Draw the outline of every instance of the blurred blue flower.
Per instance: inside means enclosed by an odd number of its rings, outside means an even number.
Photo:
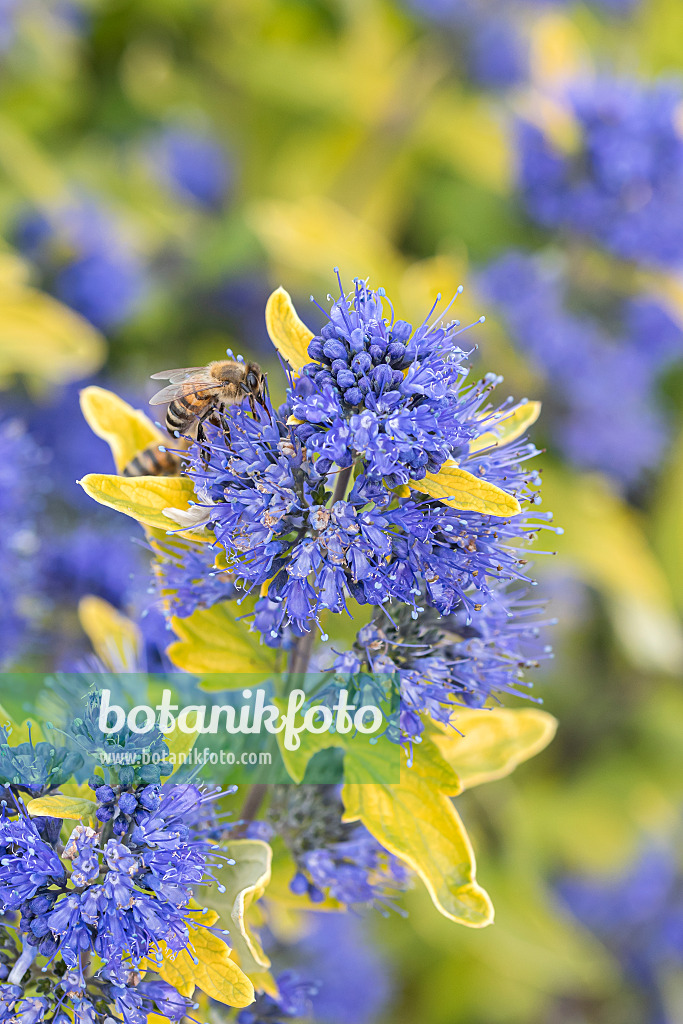
[[[518,28],[509,20],[502,16],[494,16],[484,19],[473,28],[467,49],[467,58],[470,77],[485,88],[502,89],[508,88],[524,80],[528,70],[528,54],[525,42]]]
[[[389,1001],[391,993],[391,980],[388,967],[362,918],[354,914],[315,914],[313,930],[297,945],[296,953],[300,954],[310,977],[315,980],[317,990],[312,996],[313,1016],[321,1024],[373,1024],[381,1015]]]
[[[517,133],[519,183],[528,213],[546,228],[559,228],[592,238],[623,259],[675,267],[683,261],[683,140],[678,127],[678,112],[681,99],[680,86],[664,82],[645,87],[634,81],[600,78],[588,84],[576,85],[568,98],[581,132],[580,148],[569,154],[558,151],[538,127],[520,120]]]
[[[637,482],[645,470],[656,465],[662,456],[668,439],[667,425],[658,407],[656,387],[658,375],[676,360],[683,358],[683,332],[657,301],[647,296],[624,300],[618,312],[618,335],[610,334],[594,318],[567,310],[566,284],[562,274],[535,258],[511,251],[484,270],[479,280],[489,299],[498,306],[514,341],[546,377],[550,401],[545,422],[552,425],[554,440],[568,458],[581,467],[599,469],[626,485]]]
[[[664,1004],[663,969],[683,966],[683,874],[672,849],[652,845],[645,848],[630,869],[618,876],[599,878],[572,876],[561,879],[557,884],[557,893],[575,917],[601,940],[621,963],[627,982],[640,990],[650,1008],[652,1024],[677,1024],[678,1019],[668,1014]]]
[[[37,263],[45,276],[45,283],[56,296],[103,330],[117,327],[133,316],[146,289],[146,270],[141,259],[126,239],[111,213],[95,199],[86,196],[54,210],[50,215],[32,209],[24,210],[14,223],[13,236],[19,249]]]
[[[36,444],[19,420],[7,419],[0,421],[0,518],[2,522],[0,533],[0,568],[5,585],[0,588],[0,666],[5,666],[21,652],[31,617],[31,605],[35,600],[38,590],[38,568],[41,552],[41,538],[38,519],[41,509],[47,453]]]
[[[311,998],[317,989],[315,984],[302,978],[294,971],[288,970],[280,973],[276,979],[278,990],[277,998],[261,992],[255,1002],[247,1008],[239,1011],[236,1018],[238,1024],[279,1024],[283,1021],[295,1018],[310,1018]]]
[[[0,53],[4,53],[10,48],[14,41],[16,33],[16,26],[15,19],[19,10],[20,4],[19,0],[0,0]]]
[[[224,204],[231,182],[232,170],[228,156],[223,146],[208,134],[178,127],[169,127],[152,143],[152,155],[155,169],[159,176],[180,197],[207,209],[218,209]]]

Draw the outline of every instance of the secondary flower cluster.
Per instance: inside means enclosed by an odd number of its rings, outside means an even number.
[[[298,868],[290,883],[291,891],[300,895],[307,894],[313,903],[320,903],[329,897],[343,904],[351,906],[385,904],[407,883],[408,875],[401,862],[386,851],[362,825],[342,823],[343,806],[336,786],[318,785],[301,787],[273,786],[266,825],[270,825],[285,842]]]
[[[542,628],[550,623],[542,617],[543,605],[500,586],[492,591],[491,600],[473,617],[469,617],[464,605],[449,615],[441,616],[431,607],[415,619],[405,609],[399,609],[392,622],[374,621],[360,629],[351,650],[336,657],[334,667],[354,701],[382,701],[382,679],[396,680],[400,701],[397,711],[400,736],[417,739],[423,728],[422,714],[426,712],[432,719],[446,722],[450,720],[454,703],[477,707],[483,706],[492,694],[507,693],[527,697],[525,670],[536,668],[541,660],[551,657],[550,647],[541,640]],[[363,693],[363,687],[370,687],[371,693]]]
[[[604,319],[611,331],[592,315],[572,310],[569,282],[561,266],[544,265],[539,259],[511,251],[488,267],[479,280],[486,294],[498,306],[517,346],[531,357],[536,367],[546,375],[555,400],[545,411],[544,421],[552,426],[554,439],[567,458],[580,467],[599,469],[627,485],[634,483],[663,456],[669,432],[658,406],[657,384],[662,374],[677,360],[683,359],[683,332],[657,299],[646,295],[609,303]]]
[[[528,212],[540,223],[549,228],[560,227],[596,240],[619,257],[659,265],[679,266],[683,257],[683,140],[679,126],[680,88],[667,83],[645,88],[635,81],[601,78],[575,89],[569,100],[578,126],[581,142],[570,154],[559,152],[539,127],[523,121],[518,126],[519,181]]]
[[[188,925],[201,925],[201,913],[189,908],[193,885],[210,879],[221,858],[194,822],[208,798],[195,785],[112,787],[96,779],[97,817],[104,827],[99,831],[80,823],[72,830],[62,849],[59,839],[62,821],[48,817],[29,818],[23,801],[6,786],[0,825],[0,909],[3,915],[20,912],[18,932],[23,948],[2,989],[8,1005],[33,998],[56,1014],[76,1011],[82,1020],[98,1020],[93,1003],[105,994],[128,1024],[143,1022],[151,1009],[178,1021],[193,1005],[160,979],[134,984],[135,972],[145,958],[158,963],[162,941],[175,954],[191,945]],[[25,994],[39,983],[40,971],[33,975],[35,956],[56,957],[66,970],[51,997]],[[83,970],[83,953],[95,953],[105,965],[93,980]]]

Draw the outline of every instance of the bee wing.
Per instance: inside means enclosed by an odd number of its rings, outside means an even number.
[[[167,379],[173,383],[178,383],[198,373],[207,367],[189,367],[187,368],[171,369],[157,372],[151,375],[151,379],[156,379],[163,380]]]
[[[211,375],[206,368],[200,368],[191,378],[167,385],[149,399],[149,405],[159,405],[169,403],[176,398],[186,395],[197,394],[216,387],[217,382]]]

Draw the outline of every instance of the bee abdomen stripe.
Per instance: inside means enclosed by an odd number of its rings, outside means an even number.
[[[123,468],[123,476],[136,476],[145,475],[145,470],[139,455],[137,455]]]

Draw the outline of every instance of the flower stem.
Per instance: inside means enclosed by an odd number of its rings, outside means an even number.
[[[25,942],[22,952],[13,967],[7,979],[8,984],[13,985],[18,985],[26,972],[28,970],[35,959],[38,951],[37,946],[32,946]]]
[[[348,467],[343,469],[338,473],[331,503],[333,505],[338,501],[344,499],[350,477],[352,472],[353,466]]]

